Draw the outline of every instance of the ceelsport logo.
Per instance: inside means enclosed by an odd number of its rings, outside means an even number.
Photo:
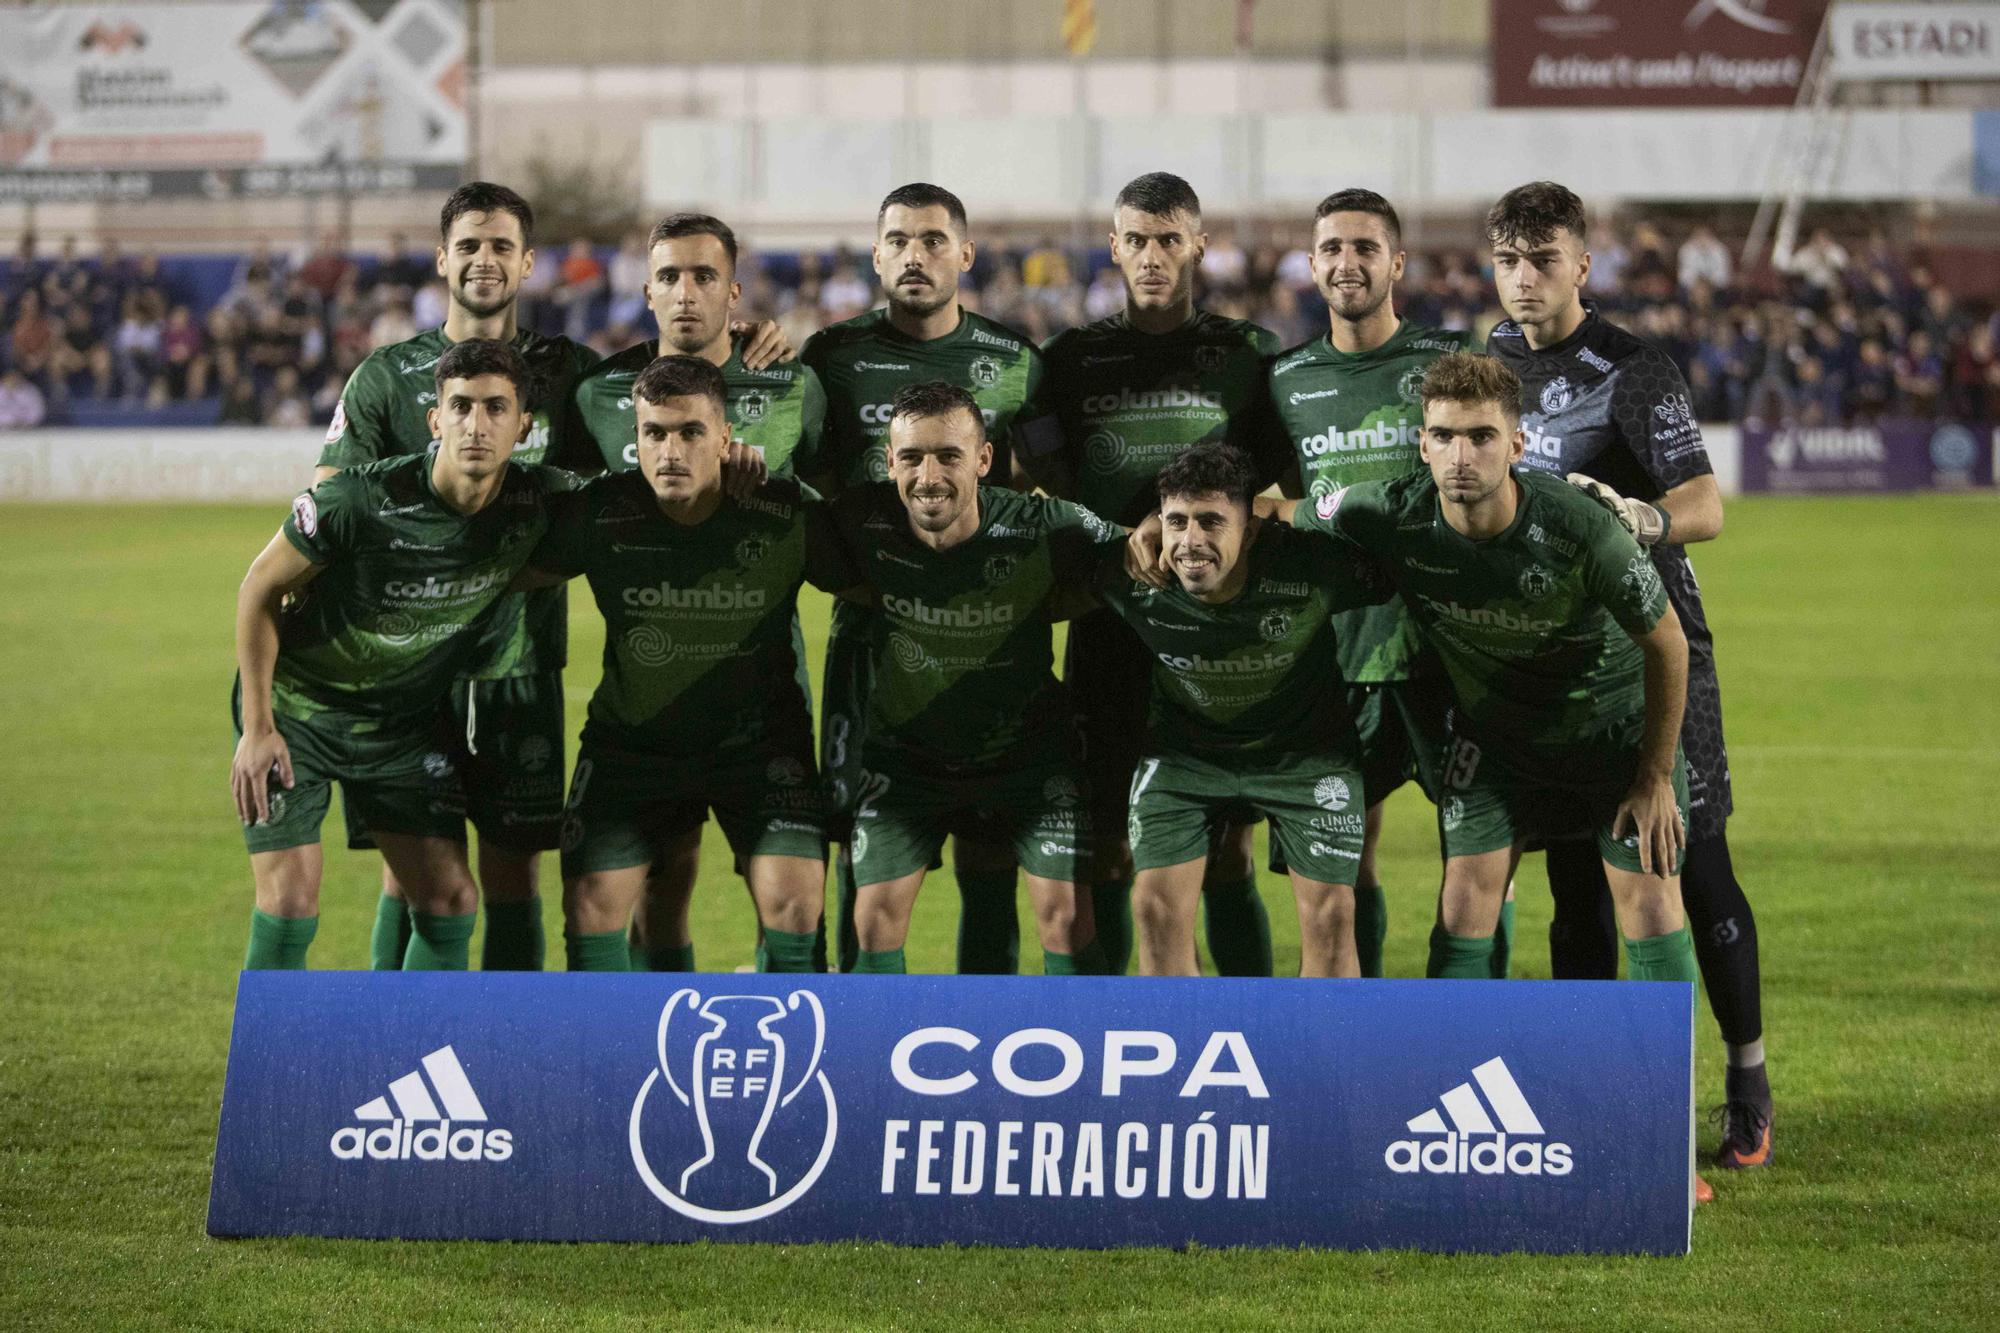
[[[785,1210],[811,1190],[831,1160],[839,1129],[835,1093],[820,1065],[826,1037],[826,1017],[817,995],[802,989],[785,996],[720,994],[704,998],[692,987],[675,991],[662,1011],[655,1035],[655,1066],[638,1089],[629,1118],[628,1141],[634,1166],[649,1192],[673,1211],[699,1221],[730,1225],[756,1221]]]
[[[450,1044],[424,1055],[418,1067],[390,1081],[386,1092],[355,1108],[351,1117],[361,1123],[340,1128],[332,1136],[328,1147],[335,1158],[345,1161],[504,1162],[513,1155],[513,1132],[490,1125],[487,1112]]]
[[[1466,1175],[1566,1176],[1574,1169],[1571,1145],[1549,1140],[1545,1129],[1501,1056],[1474,1067],[1471,1080],[1457,1085],[1439,1097],[1439,1105],[1408,1120],[1405,1128],[1417,1137],[1394,1140],[1384,1152],[1384,1164],[1399,1174]]]

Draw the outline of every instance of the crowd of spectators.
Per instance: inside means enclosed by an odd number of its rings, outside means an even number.
[[[137,415],[185,403],[193,420],[297,426],[328,420],[346,376],[370,349],[442,323],[447,298],[428,251],[396,236],[385,255],[354,256],[330,234],[301,254],[283,254],[261,241],[240,257],[221,297],[205,301],[153,253],[128,254],[111,238],[87,256],[71,237],[51,256],[24,237],[0,287],[0,429],[64,420],[74,404],[125,404]],[[1989,422],[2000,416],[2000,313],[1963,303],[1926,267],[1876,233],[1850,247],[1820,230],[1779,271],[1738,274],[1732,247],[1703,225],[1672,241],[1658,224],[1594,231],[1588,292],[1605,312],[1660,344],[1685,370],[1701,420],[1846,425],[1891,415]],[[641,294],[647,267],[642,234],[615,248],[547,243],[521,295],[522,323],[612,352],[655,334]],[[967,304],[1037,339],[1122,309],[1124,290],[1107,254],[1042,239],[1024,247],[984,249],[962,292]],[[1325,314],[1304,249],[1242,244],[1229,229],[1215,229],[1201,268],[1204,306],[1268,326],[1289,346],[1325,330]],[[865,251],[745,256],[743,317],[778,319],[793,343],[877,303],[879,293]],[[1486,258],[1472,250],[1412,251],[1396,299],[1406,317],[1482,335],[1501,318]]]

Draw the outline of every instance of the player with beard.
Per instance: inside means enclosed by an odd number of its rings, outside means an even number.
[[[530,381],[525,396],[532,423],[515,453],[517,461],[574,468],[589,455],[570,405],[571,389],[597,355],[565,338],[548,338],[517,326],[517,296],[535,261],[532,208],[519,194],[503,186],[475,181],[451,193],[441,211],[435,271],[446,281],[451,303],[443,326],[373,351],[349,377],[327,434],[316,477],[385,458],[427,452],[433,439],[427,415],[436,397],[431,373],[447,349],[470,338],[496,339],[514,346],[526,363]],[[545,948],[537,887],[539,852],[556,847],[562,807],[563,701],[561,673],[567,649],[567,606],[563,588],[511,595],[494,616],[483,650],[451,692],[452,726],[462,740],[469,813],[479,834],[478,877],[488,915],[480,965],[488,969],[540,969]],[[411,926],[392,867],[386,866],[372,949],[376,968],[399,967]],[[349,820],[349,846],[371,846],[365,831]]]
[[[1022,464],[1045,488],[1123,524],[1136,523],[1157,505],[1153,479],[1188,446],[1203,441],[1231,442],[1257,462],[1259,489],[1284,471],[1264,387],[1266,367],[1278,348],[1277,336],[1254,324],[1196,309],[1193,284],[1206,248],[1199,199],[1185,179],[1159,171],[1128,182],[1115,199],[1109,248],[1127,289],[1122,313],[1057,335],[1043,348],[1047,369],[1043,399],[1063,427],[1051,453],[1021,453]],[[1113,974],[1125,972],[1131,950],[1132,850],[1126,839],[1128,798],[1145,736],[1151,660],[1141,639],[1109,609],[1075,620],[1068,633],[1065,672],[1084,736],[1085,785],[1097,838],[1092,895],[1100,945]],[[1269,923],[1258,889],[1248,823],[1219,827],[1202,894],[1209,947],[1220,974],[1269,976],[1272,967]]]
[[[1026,875],[1046,975],[1102,972],[1088,899],[1089,821],[1081,800],[1071,703],[1052,671],[1052,625],[1061,597],[1081,588],[1124,531],[1071,502],[978,485],[994,459],[975,397],[959,385],[930,381],[898,390],[883,451],[892,482],[853,487],[833,504],[834,529],[859,563],[853,574],[875,594],[875,614],[865,646],[874,668],[867,695],[860,790],[849,841],[857,883],[858,972],[902,972],[909,919],[922,883],[948,833],[1009,845]]]
[[[657,355],[683,354],[704,359],[722,370],[731,438],[757,450],[772,477],[790,477],[794,454],[816,448],[825,414],[825,397],[815,372],[797,361],[751,366],[768,325],[745,331],[730,322],[742,294],[737,280],[738,242],[732,230],[719,219],[704,214],[678,213],[659,220],[648,240],[649,277],[643,294],[661,335],[606,358],[579,381],[573,395],[582,426],[596,446],[607,472],[625,471],[637,466],[634,382]],[[630,962],[634,970],[691,971],[696,965],[689,927],[689,908],[699,865],[701,830],[698,825],[664,842],[656,876],[647,887],[634,927]],[[804,645],[795,623],[794,648],[803,673]]]
[[[1422,410],[1415,391],[1426,368],[1442,356],[1469,347],[1470,336],[1399,318],[1392,298],[1404,266],[1399,217],[1390,202],[1374,191],[1354,188],[1328,195],[1316,208],[1311,256],[1313,278],[1328,308],[1329,332],[1285,352],[1272,368],[1269,393],[1296,455],[1285,493],[1318,498],[1350,485],[1425,471],[1421,455]],[[1399,597],[1336,615],[1339,666],[1360,736],[1364,786],[1369,803],[1363,852],[1355,888],[1355,937],[1363,976],[1381,976],[1387,900],[1375,864],[1384,798],[1414,776],[1433,797],[1451,693],[1441,663],[1424,646]],[[1494,975],[1507,975],[1513,912],[1511,888],[1495,931]]]
[[[1603,318],[1581,296],[1591,269],[1583,207],[1576,194],[1554,182],[1535,182],[1508,192],[1485,219],[1498,294],[1509,319],[1492,330],[1488,348],[1515,370],[1523,385],[1524,466],[1567,476],[1604,504],[1647,549],[1686,632],[1691,654],[1683,743],[1690,770],[1689,842],[1681,887],[1702,976],[1729,1054],[1717,1165],[1727,1168],[1761,1167],[1771,1158],[1772,1099],[1764,1060],[1757,936],[1753,912],[1735,876],[1725,833],[1733,805],[1713,642],[1685,544],[1715,539],[1724,521],[1721,498],[1680,371],[1661,350]],[[1563,842],[1549,846],[1548,868],[1557,914],[1551,929],[1551,959],[1557,977],[1614,976],[1617,952],[1609,931],[1606,880],[1587,843]]]
[[[827,495],[889,478],[886,443],[894,396],[908,385],[938,380],[967,389],[980,408],[997,478],[1008,479],[1013,445],[1033,452],[1055,427],[1037,405],[1043,371],[1040,353],[1028,339],[959,305],[958,284],[975,259],[963,206],[954,194],[935,185],[915,182],[892,191],[881,203],[872,259],[888,304],[813,335],[800,359],[818,374],[827,396],[827,414],[819,446],[794,456],[794,473]],[[855,807],[869,691],[869,611],[837,603],[829,636],[822,701],[822,766],[832,792],[837,826]],[[1018,966],[1017,867],[1005,846],[960,836],[954,861],[962,899],[958,962],[961,972],[1013,972]],[[859,950],[851,913],[856,889],[850,848],[837,857],[839,965],[852,971]]]

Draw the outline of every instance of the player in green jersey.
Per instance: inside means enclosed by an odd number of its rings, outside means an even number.
[[[534,268],[532,208],[520,195],[502,186],[475,181],[451,193],[441,211],[436,266],[450,293],[445,325],[372,352],[348,379],[329,429],[318,476],[396,454],[424,454],[433,440],[425,417],[434,394],[430,371],[448,347],[471,338],[494,338],[512,343],[528,364],[530,426],[518,452],[522,461],[574,468],[589,456],[570,404],[574,381],[598,358],[585,347],[518,328],[516,303],[522,281]],[[544,951],[537,881],[539,852],[555,846],[562,807],[562,669],[566,655],[567,609],[561,588],[511,596],[493,621],[488,643],[451,694],[452,723],[465,737],[470,814],[479,834],[479,880],[489,914],[481,961],[484,968],[539,969]],[[394,967],[408,924],[392,867],[385,867],[383,900],[378,906],[374,951],[376,966]],[[368,846],[365,832],[350,825],[350,845]]]
[[[1259,482],[1247,455],[1226,443],[1192,445],[1159,472],[1159,510],[1171,580],[1160,589],[1127,576],[1119,549],[1100,566],[1096,595],[1139,636],[1152,663],[1152,704],[1142,752],[1130,785],[1129,841],[1138,870],[1134,899],[1143,974],[1198,975],[1193,919],[1214,829],[1252,814],[1268,817],[1287,860],[1300,918],[1302,976],[1359,976],[1353,926],[1353,886],[1360,855],[1367,798],[1355,729],[1338,678],[1334,612],[1390,596],[1387,574],[1354,546],[1256,519],[1251,510]]]
[[[1052,672],[1052,598],[1087,580],[1101,550],[1117,540],[1123,530],[1068,502],[978,486],[994,459],[975,398],[961,386],[932,381],[897,392],[885,455],[894,482],[853,489],[834,503],[837,528],[859,559],[876,604],[866,640],[874,673],[868,694],[861,788],[850,837],[857,892],[858,971],[900,972],[910,915],[923,880],[947,834],[979,833],[1010,845],[1026,875],[1047,974],[1102,971],[1087,894],[1088,812],[1081,805],[1070,700]]]
[[[742,291],[736,279],[738,247],[734,232],[718,218],[683,212],[660,219],[648,237],[649,275],[644,294],[659,330],[659,339],[637,344],[598,363],[576,384],[575,407],[608,472],[637,467],[634,381],[656,355],[675,353],[698,357],[720,367],[725,385],[730,439],[756,448],[771,476],[790,477],[794,454],[816,448],[825,414],[825,396],[813,371],[795,360],[750,366],[768,353],[762,341],[774,325],[741,330],[731,321]],[[657,970],[694,970],[694,949],[686,924],[699,863],[700,821],[663,845],[656,873],[634,922],[633,967]],[[803,674],[803,637],[795,632],[794,641]]]
[[[810,971],[825,881],[824,801],[815,770],[809,708],[798,667],[794,630],[796,595],[803,578],[837,591],[856,583],[823,509],[799,483],[779,478],[741,501],[724,494],[722,462],[730,438],[723,373],[703,357],[667,356],[647,365],[630,387],[637,411],[638,467],[600,476],[557,508],[525,579],[539,583],[585,574],[606,624],[603,679],[593,697],[571,786],[563,834],[567,958],[570,970],[628,970],[626,925],[663,848],[713,808],[743,868],[764,932],[759,962],[769,971]]]
[[[1126,309],[1118,315],[1059,334],[1043,349],[1048,369],[1042,395],[1063,428],[1046,454],[1023,453],[1022,463],[1048,490],[1122,523],[1135,523],[1157,505],[1153,482],[1161,468],[1198,440],[1227,440],[1259,460],[1259,489],[1286,470],[1264,384],[1268,363],[1279,347],[1276,336],[1257,325],[1196,309],[1193,283],[1205,250],[1200,201],[1185,179],[1159,171],[1128,182],[1115,199],[1109,246],[1126,284]],[[1065,678],[1078,704],[1085,749],[1086,788],[1097,838],[1093,900],[1101,946],[1113,973],[1124,973],[1131,949],[1132,852],[1125,840],[1128,795],[1145,731],[1149,656],[1138,638],[1109,610],[1078,618],[1068,632]],[[1223,975],[1270,975],[1271,938],[1256,880],[1249,825],[1220,828],[1204,898],[1210,948]]]
[[[1422,383],[1427,474],[1362,484],[1299,506],[1295,522],[1346,536],[1388,563],[1411,614],[1448,668],[1456,704],[1438,814],[1446,865],[1428,975],[1488,977],[1493,933],[1506,887],[1524,844],[1579,834],[1596,837],[1634,979],[1696,980],[1696,965],[1678,890],[1679,859],[1685,846],[1686,767],[1677,745],[1686,689],[1687,643],[1654,566],[1616,518],[1560,478],[1521,468],[1520,381],[1496,358],[1459,352],[1433,363]]]
[[[894,396],[905,386],[938,379],[967,389],[978,404],[995,457],[993,475],[1004,484],[1011,478],[1011,450],[1037,451],[1055,424],[1039,407],[1041,354],[1026,338],[959,305],[957,286],[975,258],[964,209],[955,195],[935,185],[915,183],[895,189],[882,201],[872,256],[887,307],[829,327],[809,338],[800,358],[818,374],[827,396],[827,415],[819,446],[795,457],[795,473],[826,493],[888,479],[885,446]],[[868,692],[868,611],[836,604],[827,653],[822,697],[821,758],[839,815],[851,815],[859,794],[858,773]],[[1016,865],[1004,847],[961,836],[956,843],[955,868],[963,897],[958,960],[963,972],[1012,972],[1017,968]],[[840,967],[851,971],[858,946],[851,922],[855,888],[849,849],[838,858]]]
[[[1346,486],[1425,471],[1420,454],[1422,416],[1417,389],[1426,368],[1440,356],[1471,347],[1470,335],[1428,327],[1397,316],[1393,291],[1405,268],[1399,216],[1386,198],[1367,189],[1345,189],[1328,196],[1316,207],[1311,253],[1313,279],[1328,308],[1328,332],[1285,352],[1271,369],[1270,397],[1292,448],[1296,474],[1286,478],[1285,494],[1317,498]],[[1363,771],[1370,805],[1355,897],[1357,940],[1363,976],[1379,977],[1388,917],[1375,856],[1385,798],[1413,776],[1433,794],[1450,698],[1441,663],[1426,649],[1399,598],[1384,604],[1346,612],[1337,617],[1340,668],[1361,739]],[[1495,975],[1505,976],[1511,940],[1511,889],[1496,932]]]
[[[478,901],[462,843],[465,800],[453,737],[440,726],[440,705],[458,676],[483,648],[482,636],[511,582],[547,528],[547,499],[569,485],[568,474],[509,461],[533,423],[522,407],[531,372],[506,342],[472,339],[447,348],[433,367],[428,431],[441,441],[433,454],[390,458],[325,479],[297,499],[283,528],[255,560],[238,593],[237,625],[239,739],[230,777],[250,853],[257,894],[246,968],[301,967],[316,927],[322,862],[318,836],[334,780],[341,782],[349,821],[372,836],[409,897],[413,929],[405,966],[464,969]]]

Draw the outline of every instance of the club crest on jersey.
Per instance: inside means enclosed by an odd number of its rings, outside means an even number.
[[[304,536],[310,538],[316,535],[318,516],[316,501],[310,493],[304,493],[295,498],[292,508],[292,513],[297,530]]]
[[[1275,642],[1284,639],[1290,632],[1292,625],[1292,618],[1290,613],[1282,611],[1272,611],[1265,614],[1260,621],[1259,632],[1266,641]]]
[[[1194,353],[1194,361],[1199,369],[1212,372],[1221,369],[1226,359],[1225,348],[1210,344],[1197,346]]]
[[[968,368],[968,377],[973,385],[980,388],[990,388],[998,384],[1002,374],[1000,364],[991,357],[982,356],[975,359]]]
[[[1464,814],[1463,800],[1459,797],[1454,796],[1447,799],[1442,812],[1442,825],[1446,831],[1456,830],[1463,822]]]
[[[1407,370],[1399,379],[1397,385],[1398,396],[1406,403],[1414,405],[1420,402],[1422,381],[1425,373],[1426,367],[1417,367]]]
[[[1349,785],[1342,777],[1329,775],[1320,779],[1315,785],[1313,795],[1316,804],[1326,810],[1336,813],[1346,808],[1352,798]]]
[[[616,409],[622,412],[632,410],[634,406],[634,397],[627,395],[617,399],[615,405]]]
[[[1075,780],[1067,775],[1059,774],[1049,778],[1045,783],[1043,789],[1044,800],[1061,809],[1073,808],[1076,804],[1079,796],[1079,788]]]
[[[984,566],[984,577],[989,584],[1002,584],[1012,577],[1018,565],[1017,557],[1012,554],[1002,553],[989,557]]]
[[[736,559],[739,566],[750,567],[760,563],[769,555],[770,544],[767,538],[760,535],[752,535],[744,538],[736,545],[735,552]]]
[[[1330,521],[1335,517],[1344,499],[1347,487],[1341,487],[1321,495],[1316,501],[1315,510],[1317,517],[1323,521]]]
[[[741,418],[746,423],[760,421],[769,410],[771,403],[770,395],[760,390],[754,390],[744,395],[738,402],[738,411]]]
[[[1539,600],[1547,596],[1553,591],[1554,583],[1553,576],[1546,570],[1539,566],[1531,566],[1522,572],[1519,581],[1519,587],[1523,596],[1531,600]]]
[[[1559,413],[1570,405],[1574,396],[1571,385],[1565,376],[1558,376],[1543,386],[1539,399],[1540,405],[1544,413],[1551,414]]]
[[[345,431],[346,425],[346,417],[344,407],[344,402],[338,401],[325,437],[325,442],[332,443],[339,439]]]

